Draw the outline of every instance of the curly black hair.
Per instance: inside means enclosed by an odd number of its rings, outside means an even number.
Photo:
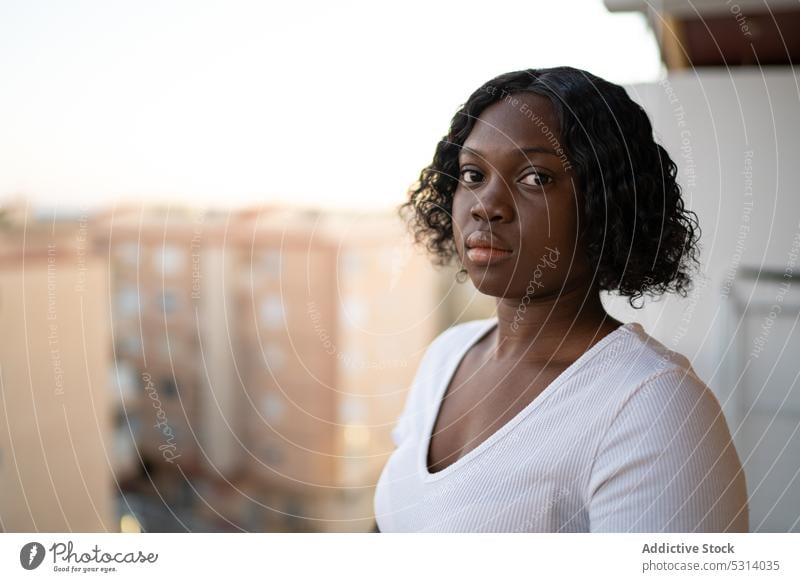
[[[432,163],[423,169],[398,212],[411,231],[416,244],[422,244],[431,253],[434,264],[445,267],[456,255],[453,237],[452,203],[459,176],[458,154],[481,112],[491,104],[516,93],[529,92],[549,98],[559,123],[559,136],[567,161],[575,168],[576,186],[582,201],[580,240],[596,270],[598,289],[626,295],[631,306],[638,309],[635,300],[644,296],[675,292],[685,297],[691,287],[690,260],[698,265],[699,224],[695,212],[685,209],[680,187],[676,180],[677,166],[662,146],[655,142],[651,123],[645,110],[630,98],[624,88],[577,68],[563,66],[507,72],[492,79],[473,92],[452,119],[449,133],[438,142]]]

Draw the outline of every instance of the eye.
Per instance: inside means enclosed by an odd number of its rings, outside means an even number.
[[[537,172],[532,172],[524,176],[522,180],[531,179],[532,177],[533,181],[523,182],[528,185],[538,187],[542,187],[552,182],[552,178],[548,175]]]
[[[480,180],[475,177],[481,177],[482,175],[479,171],[472,169],[464,169],[460,171],[460,176],[464,182],[468,184],[472,183],[476,183]]]

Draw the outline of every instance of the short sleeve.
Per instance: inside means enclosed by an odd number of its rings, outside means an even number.
[[[691,370],[670,370],[651,379],[636,389],[620,409],[601,441],[591,472],[587,494],[590,530],[609,532],[747,532],[749,525],[745,476],[717,397]]]

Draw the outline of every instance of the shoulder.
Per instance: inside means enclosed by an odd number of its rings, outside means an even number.
[[[648,334],[638,325],[629,328],[630,332],[619,347],[620,351],[604,384],[610,392],[607,396],[600,449],[617,447],[621,450],[646,440],[664,453],[667,449],[688,452],[697,447],[707,447],[709,451],[730,446],[731,437],[721,404],[714,392],[699,376],[686,356],[668,348]]]
[[[747,488],[741,463],[719,401],[710,388],[700,379],[686,359],[681,356],[654,370],[641,381],[626,390],[623,398],[615,402],[615,410],[598,444],[589,483],[589,494],[593,507],[593,527],[599,531],[748,531]]]
[[[710,423],[715,422],[721,410],[720,404],[716,396],[702,379],[697,375],[692,367],[671,367],[653,374],[633,388],[620,403],[614,423],[628,422],[650,424],[657,421],[681,421],[683,425],[690,419],[694,419],[707,428]]]
[[[668,393],[679,385],[685,390],[704,391],[709,389],[695,371],[689,359],[681,353],[671,349],[645,331],[642,325],[637,323],[630,323],[625,326],[625,334],[613,351],[613,363],[606,368],[607,372],[615,381],[605,383],[615,386],[615,401],[619,407],[625,406],[630,400],[653,392]]]
[[[724,457],[729,468],[739,464],[729,427],[718,398],[687,361],[686,365],[671,364],[653,372],[642,381],[630,387],[616,403],[598,448],[598,455],[613,464],[648,460],[648,464],[659,465],[665,470],[663,476],[674,476],[690,469],[699,475],[716,466],[718,471],[723,469],[716,464]]]

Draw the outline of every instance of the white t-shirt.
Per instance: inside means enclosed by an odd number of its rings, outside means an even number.
[[[472,450],[442,470],[429,474],[426,461],[429,438],[444,392],[465,353],[497,324],[497,317],[457,324],[439,335],[426,350],[409,391],[403,411],[391,434],[396,445],[377,483],[374,504],[377,524],[381,532],[748,532],[749,522],[745,476],[719,403],[712,391],[698,378],[687,358],[653,339],[638,322],[627,323],[601,339],[573,363],[516,416]]]

